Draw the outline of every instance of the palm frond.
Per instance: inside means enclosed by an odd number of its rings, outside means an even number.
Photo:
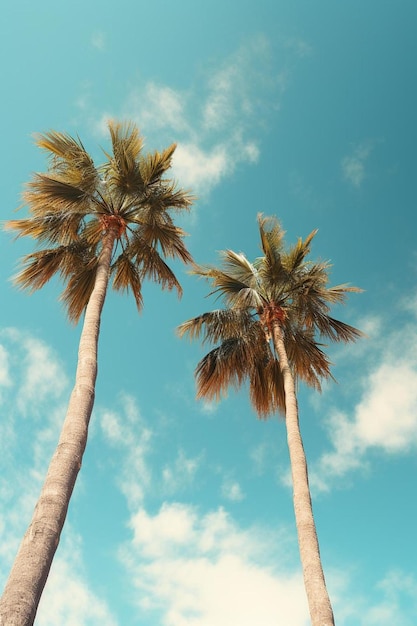
[[[196,371],[198,397],[218,398],[226,392],[228,386],[239,387],[245,379],[249,382],[250,401],[261,418],[275,412],[285,413],[285,392],[279,358],[272,353],[268,340],[273,346],[280,339],[276,332],[278,326],[283,333],[284,347],[294,379],[302,381],[320,391],[322,379],[333,378],[330,370],[331,364],[318,339],[324,337],[337,341],[353,341],[362,336],[361,331],[329,316],[330,305],[343,303],[348,292],[359,292],[358,288],[345,284],[328,288],[330,263],[321,261],[313,262],[306,260],[316,230],[287,251],[284,247],[282,229],[276,218],[265,218],[260,214],[258,218],[263,256],[250,263],[243,254],[227,250],[221,254],[221,267],[193,265],[192,273],[207,279],[212,289],[209,295],[221,296],[227,308],[198,316],[177,328],[180,335],[220,344],[201,360]]]
[[[181,297],[183,292],[182,288],[174,273],[161,257],[158,251],[144,243],[141,252],[136,255],[135,262],[141,277],[142,278],[147,278],[159,284],[163,290],[164,289],[171,290],[175,288],[179,297]]]
[[[249,388],[250,400],[260,419],[264,419],[277,412],[285,414],[285,394],[283,378],[279,363],[271,354],[264,361],[258,360],[254,361],[250,377]]]
[[[106,182],[114,189],[123,195],[138,194],[142,196],[144,192],[145,187],[140,168],[140,159],[143,146],[143,140],[136,126],[132,123],[119,123],[111,120],[108,125],[112,142],[113,156],[107,154],[108,161],[102,168]]]
[[[88,250],[82,242],[78,242],[73,244],[60,246],[50,249],[46,249],[34,252],[23,257],[21,263],[23,268],[13,279],[16,285],[23,289],[27,289],[31,293],[41,288],[58,272],[65,278],[74,272],[76,268],[88,262],[90,257]]]
[[[332,304],[345,303],[347,293],[362,293],[363,291],[362,289],[354,286],[352,286],[347,283],[328,288],[326,291],[326,300]]]
[[[75,324],[78,322],[86,307],[90,298],[94,288],[98,263],[98,259],[94,256],[88,263],[79,267],[76,272],[73,272],[60,298],[64,303],[67,310],[68,317],[71,322]]]
[[[94,206],[88,201],[92,198],[81,188],[62,180],[57,179],[45,174],[35,174],[33,180],[27,184],[23,197],[25,203],[29,205],[32,213],[35,217],[43,215],[52,211],[67,213],[74,209],[80,213],[86,214],[92,210]]]
[[[26,289],[31,293],[41,288],[59,271],[65,251],[63,248],[56,248],[51,250],[43,250],[34,252],[23,257],[21,262],[23,269],[13,277],[13,282],[22,289]]]
[[[217,399],[226,394],[229,386],[237,388],[241,386],[244,381],[249,378],[252,362],[253,353],[244,337],[240,336],[227,339],[217,347],[208,353],[198,364],[196,370],[197,394],[197,398]]]
[[[42,216],[16,220],[10,220],[3,225],[6,230],[13,230],[18,231],[16,237],[29,236],[37,240],[38,243],[65,244],[69,244],[77,239],[81,223],[84,218],[83,214],[72,213],[68,215],[58,214],[53,213]]]
[[[184,243],[183,239],[186,235],[185,231],[173,224],[171,219],[167,220],[166,215],[164,219],[155,220],[144,223],[140,229],[140,237],[145,241],[148,246],[153,247],[160,248],[165,257],[176,258],[180,259],[183,263],[192,263],[192,258]]]
[[[346,343],[356,341],[358,338],[366,336],[363,332],[356,328],[339,320],[333,318],[329,316],[322,316],[321,318],[317,318],[315,322],[316,327],[321,336],[328,338],[332,341],[337,342],[342,342]]]
[[[210,279],[213,289],[209,295],[216,294],[224,299],[225,303],[233,307],[240,307],[257,308],[262,305],[262,297],[255,288],[251,288],[245,283],[240,281],[239,279],[213,267],[205,266],[194,264],[192,267],[191,273]]]
[[[136,267],[131,261],[126,254],[121,254],[112,267],[113,279],[113,289],[121,291],[126,291],[131,290],[135,298],[138,311],[141,311],[143,307],[143,300],[141,290],[141,281],[139,272]]]
[[[176,144],[175,143],[170,146],[161,152],[156,151],[152,154],[146,155],[141,161],[140,168],[143,179],[146,186],[151,186],[159,182],[164,174],[172,165],[172,158],[176,148]]]
[[[97,248],[103,238],[103,225],[98,216],[94,216],[94,217],[83,224],[82,234],[82,238],[93,248]]]
[[[51,158],[50,165],[50,171],[60,176],[69,184],[77,187],[86,193],[92,194],[96,188],[99,180],[99,176],[92,159],[80,141],[75,139],[68,134],[51,131],[44,134],[35,134],[35,140],[37,145],[48,152]]]
[[[177,187],[176,183],[168,180],[161,179],[158,184],[154,184],[154,186],[147,190],[147,194],[145,199],[145,203],[151,213],[161,213],[171,209],[178,210],[189,210],[196,197],[189,191],[181,189]]]
[[[282,263],[286,270],[289,274],[293,273],[300,268],[305,258],[310,252],[310,245],[312,240],[319,230],[315,229],[310,233],[304,241],[300,238],[298,239],[297,244],[293,245],[282,257]]]
[[[187,321],[182,324],[177,328],[177,332],[180,337],[186,335],[192,340],[203,336],[203,343],[209,342],[213,344],[242,335],[248,337],[249,333],[254,332],[253,327],[255,324],[259,328],[259,324],[246,310],[232,309],[219,309],[203,314]]]
[[[68,283],[62,295],[71,321],[77,321],[85,308],[94,286],[97,263],[100,257],[103,239],[112,227],[115,236],[113,254],[117,260],[110,269],[113,274],[113,285],[116,290],[132,289],[139,310],[142,306],[141,283],[145,277],[155,280],[165,289],[176,289],[180,296],[183,288],[163,258],[178,259],[185,263],[192,263],[192,258],[184,243],[185,231],[175,225],[170,215],[171,210],[189,209],[193,199],[190,193],[177,187],[173,181],[162,177],[171,165],[175,144],[165,150],[147,155],[142,155],[143,141],[135,124],[110,121],[109,126],[112,149],[105,164],[97,168],[79,139],[64,133],[52,131],[36,136],[37,145],[49,154],[48,172],[35,174],[24,190],[23,199],[29,210],[29,218],[7,221],[5,228],[15,232],[17,237],[30,236],[40,245],[46,245],[46,249],[23,258],[23,267],[15,279],[21,287],[32,291],[40,288],[57,272]]]
[[[224,273],[230,276],[247,287],[256,288],[259,286],[259,279],[257,270],[248,260],[244,254],[235,252],[231,250],[226,250],[220,253]]]
[[[315,339],[313,332],[302,328],[290,327],[287,325],[285,329],[284,342],[288,358],[294,377],[302,380],[308,385],[321,392],[321,379],[333,378],[330,369],[331,364],[326,355]]]
[[[285,272],[282,264],[281,255],[283,251],[283,240],[285,233],[277,219],[274,217],[265,217],[261,214],[258,214],[258,220],[261,243],[261,247],[265,257],[256,260],[255,265],[259,272],[263,283],[270,285],[276,284],[278,282],[282,281]]]

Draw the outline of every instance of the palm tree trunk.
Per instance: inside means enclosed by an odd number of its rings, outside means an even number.
[[[101,313],[107,290],[112,252],[117,231],[113,226],[105,235],[96,275],[95,285],[85,312],[85,317],[79,345],[78,362],[75,382],[58,444],[49,466],[48,472],[30,524],[24,536],[0,601],[0,626],[29,626],[33,624],[39,603],[59,541],[76,479],[81,466],[83,455],[87,441],[89,420],[93,409],[97,371],[97,351]]]
[[[299,426],[298,408],[294,380],[288,361],[281,328],[276,320],[273,326],[273,340],[275,349],[278,355],[284,382],[286,409],[286,423],[293,487],[293,500],[301,561],[312,626],[334,626],[334,618],[330,600],[327,590],[322,566],[316,529],[313,514],[308,478],[307,464]]]

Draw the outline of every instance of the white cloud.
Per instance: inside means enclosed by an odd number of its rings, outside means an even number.
[[[151,473],[147,458],[151,448],[152,431],[146,425],[140,414],[135,399],[128,394],[120,394],[120,400],[122,407],[121,413],[112,412],[106,409],[98,409],[100,424],[104,435],[111,445],[122,449],[124,461],[121,467],[118,477],[120,487],[131,507],[138,506],[142,503],[146,489],[149,485],[151,480]]]
[[[132,518],[131,525],[134,535],[132,544],[126,545],[122,553],[122,558],[130,573],[133,584],[137,590],[137,602],[146,617],[146,609],[158,610],[161,614],[161,623],[165,626],[228,626],[233,623],[242,626],[271,626],[281,622],[289,626],[308,626],[308,615],[301,575],[290,571],[283,572],[278,565],[283,562],[279,555],[281,541],[273,540],[270,532],[264,532],[260,529],[240,530],[223,509],[202,516],[192,507],[176,503],[164,505],[157,514],[151,515],[142,509]]]
[[[171,140],[178,144],[173,163],[174,174],[181,186],[190,187],[199,198],[205,197],[240,165],[256,163],[260,157],[260,144],[259,137],[265,130],[266,112],[278,109],[277,99],[280,88],[280,81],[270,65],[271,47],[264,37],[256,37],[246,43],[217,67],[209,69],[199,84],[180,90],[152,81],[130,91],[116,116],[134,120],[145,137],[155,145],[155,140],[164,147]],[[114,115],[107,114],[94,116],[94,129],[101,136],[107,136],[107,120]],[[292,48],[292,53],[298,57],[302,56],[300,46]]]
[[[92,46],[98,50],[102,52],[105,48],[105,36],[103,32],[96,32],[92,35],[91,42]]]
[[[16,452],[15,445],[20,449],[25,449],[25,455],[33,461],[32,478],[36,480],[44,476],[49,459],[52,454],[66,410],[65,395],[68,390],[68,379],[61,362],[50,346],[36,338],[15,328],[0,329],[2,341],[0,348],[0,367],[3,383],[3,393],[2,400],[5,407],[4,418],[0,423],[0,445],[2,450],[1,461],[8,463]],[[23,419],[27,420],[25,428],[20,430],[18,438],[15,425]],[[31,430],[37,421],[36,433],[34,437]],[[29,475],[23,478],[29,482]],[[28,490],[23,489],[23,494]],[[38,419],[42,416],[42,422]]]
[[[373,149],[373,144],[369,140],[360,144],[354,149],[353,153],[344,157],[341,164],[342,171],[344,178],[354,186],[358,188],[361,186],[366,174],[365,169],[366,162],[368,159]]]
[[[0,330],[2,342],[1,358],[8,363],[8,380],[13,381],[13,386],[5,388],[3,417],[0,423],[0,442],[2,447],[0,457],[0,532],[2,540],[0,544],[0,583],[4,582],[11,566],[19,544],[29,522],[51,457],[56,444],[65,413],[62,396],[66,390],[66,375],[61,364],[47,344],[27,333],[8,328]],[[72,532],[67,523],[41,602],[36,620],[38,626],[51,626],[58,623],[64,626],[116,626],[104,600],[97,597],[88,585],[84,576],[79,539]],[[24,428],[17,428],[17,424],[22,423],[22,410],[25,418]],[[41,412],[43,419],[41,423],[38,418]],[[16,402],[17,395],[21,402]]]
[[[9,356],[7,351],[0,343],[0,386],[7,387],[11,385],[11,381],[9,367]]]
[[[50,346],[44,342],[30,335],[13,328],[2,329],[1,334],[13,347],[8,354],[7,361],[10,368],[14,367],[14,384],[18,385],[17,396],[17,407],[23,415],[36,413],[36,407],[40,407],[50,400],[56,400],[62,395],[68,384],[68,380],[59,359]]]
[[[135,119],[140,129],[146,129],[147,133],[152,133],[161,129],[172,129],[175,133],[184,132],[188,134],[192,132],[187,120],[185,108],[188,98],[187,94],[164,85],[159,85],[153,82],[148,82],[143,90],[133,90],[129,95],[125,107],[132,119]]]
[[[211,401],[203,400],[203,401],[199,403],[198,407],[200,408],[201,412],[207,415],[211,416],[215,414],[218,411],[219,407],[219,403],[215,401]]]
[[[117,623],[104,599],[97,596],[88,585],[83,571],[82,548],[79,537],[75,536],[67,525],[65,531],[65,540],[60,547],[52,566],[51,571],[39,607],[35,623],[40,626],[86,626],[116,626]]]
[[[313,54],[313,49],[311,45],[306,40],[299,38],[291,38],[286,41],[286,47],[290,50],[294,52],[297,56],[301,58],[309,57]]]
[[[194,482],[196,474],[201,463],[201,455],[196,457],[187,457],[186,453],[181,449],[177,452],[177,456],[173,463],[165,465],[162,471],[163,490],[165,494],[169,494],[171,495],[182,490]]]
[[[223,497],[224,498],[231,501],[236,502],[242,501],[245,497],[245,495],[240,484],[236,481],[226,477],[223,481],[221,488],[221,492]]]
[[[380,322],[375,321],[370,326],[377,338],[380,334],[381,340],[375,342],[371,363],[368,367],[368,373],[362,381],[361,397],[352,410],[351,415],[341,411],[333,411],[326,426],[333,449],[324,454],[310,472],[312,485],[323,490],[328,490],[334,478],[344,476],[347,472],[367,466],[370,451],[382,452],[388,455],[406,454],[417,447],[417,329],[415,323],[403,324],[401,329],[391,333],[381,331]]]
[[[332,572],[332,579],[339,579],[338,588],[332,590],[331,595],[334,599],[335,615],[339,623],[349,626],[390,626],[394,625],[405,626],[415,626],[415,616],[417,612],[417,581],[414,575],[398,570],[391,570],[386,573],[382,579],[378,581],[364,593],[358,590],[357,582],[352,571],[348,577],[344,574]]]
[[[262,442],[255,447],[250,450],[250,458],[253,464],[255,474],[259,475],[263,475],[269,468],[271,464],[271,459],[274,458],[276,451],[275,447],[269,442]]]
[[[222,180],[229,173],[231,166],[225,146],[219,144],[209,151],[205,151],[197,145],[190,143],[186,144],[180,143],[177,148],[174,157],[173,164],[176,177],[180,181],[183,186],[191,188],[201,194],[206,194]]]

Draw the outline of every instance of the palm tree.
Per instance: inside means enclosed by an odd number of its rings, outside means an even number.
[[[182,292],[179,282],[162,257],[169,257],[189,263],[192,259],[183,241],[186,232],[174,225],[171,212],[191,208],[192,196],[164,176],[171,165],[175,144],[159,153],[143,154],[143,139],[134,124],[110,122],[109,127],[112,145],[112,154],[105,153],[106,159],[103,165],[96,167],[79,139],[53,131],[37,136],[37,145],[46,151],[50,159],[47,173],[35,174],[24,191],[24,203],[29,207],[29,218],[8,221],[6,228],[17,231],[18,235],[33,237],[42,248],[24,257],[23,267],[14,280],[20,287],[33,291],[41,288],[57,273],[66,285],[61,297],[66,307],[69,319],[76,324],[85,311],[79,347],[78,363],[75,382],[58,445],[54,454],[31,522],[23,539],[0,602],[0,624],[18,626],[33,624],[40,599],[60,537],[74,485],[80,468],[87,439],[89,422],[94,402],[100,317],[109,281],[116,291],[132,291],[138,310],[142,308],[141,286],[144,278],[150,278],[169,290],[175,288],[180,296]]]
[[[320,391],[322,379],[331,378],[330,363],[319,342],[321,337],[334,341],[348,342],[357,339],[362,332],[329,316],[330,305],[343,303],[347,293],[361,290],[347,285],[328,287],[329,264],[325,262],[311,262],[306,260],[315,231],[286,251],[284,244],[284,232],[276,218],[259,215],[258,219],[263,256],[250,263],[243,254],[227,250],[222,252],[222,267],[195,266],[193,272],[210,280],[214,293],[222,298],[227,308],[206,313],[183,323],[178,329],[180,336],[187,335],[192,339],[199,338],[217,345],[198,364],[196,369],[197,397],[218,400],[230,385],[238,388],[247,381],[251,401],[260,419],[278,411],[285,415],[285,420],[292,475],[294,508],[305,587],[313,626],[334,626],[333,613],[324,578],[311,502],[306,459],[299,426],[296,390],[299,379]]]

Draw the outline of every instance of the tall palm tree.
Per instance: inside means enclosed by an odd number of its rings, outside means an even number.
[[[29,218],[8,221],[6,228],[17,231],[18,235],[33,237],[41,248],[23,258],[23,267],[14,280],[20,287],[33,291],[41,288],[55,274],[59,274],[66,286],[62,294],[69,318],[75,324],[85,312],[80,341],[76,379],[60,438],[30,524],[22,542],[0,602],[0,625],[26,626],[33,623],[39,602],[59,540],[87,441],[88,427],[94,401],[100,319],[109,281],[116,291],[132,291],[138,310],[142,308],[141,285],[146,277],[169,289],[175,288],[180,296],[182,292],[179,282],[162,257],[172,257],[189,264],[192,259],[183,241],[184,231],[175,225],[170,212],[191,208],[192,196],[164,176],[171,165],[175,144],[161,152],[143,154],[143,141],[135,124],[110,122],[109,127],[112,145],[112,154],[105,153],[106,159],[103,165],[96,167],[79,139],[53,131],[37,136],[37,145],[46,151],[50,159],[47,173],[35,174],[24,191],[24,203],[29,207]]]
[[[206,313],[183,323],[178,329],[180,336],[187,335],[192,339],[199,338],[218,345],[199,362],[196,369],[197,393],[198,398],[219,399],[231,385],[237,388],[247,381],[251,402],[260,418],[264,418],[278,411],[285,415],[285,420],[292,476],[294,508],[305,587],[313,626],[334,626],[334,618],[323,572],[311,501],[306,460],[299,425],[296,391],[298,379],[319,390],[322,380],[331,377],[330,364],[319,338],[347,342],[356,340],[362,333],[353,327],[329,316],[330,305],[343,303],[347,293],[361,290],[347,285],[328,287],[329,267],[328,262],[312,262],[306,260],[315,231],[286,251],[284,244],[284,232],[276,218],[259,215],[258,220],[263,255],[252,263],[242,254],[229,250],[222,252],[222,267],[195,266],[193,272],[208,279],[214,288],[211,293],[223,298],[226,308]]]

